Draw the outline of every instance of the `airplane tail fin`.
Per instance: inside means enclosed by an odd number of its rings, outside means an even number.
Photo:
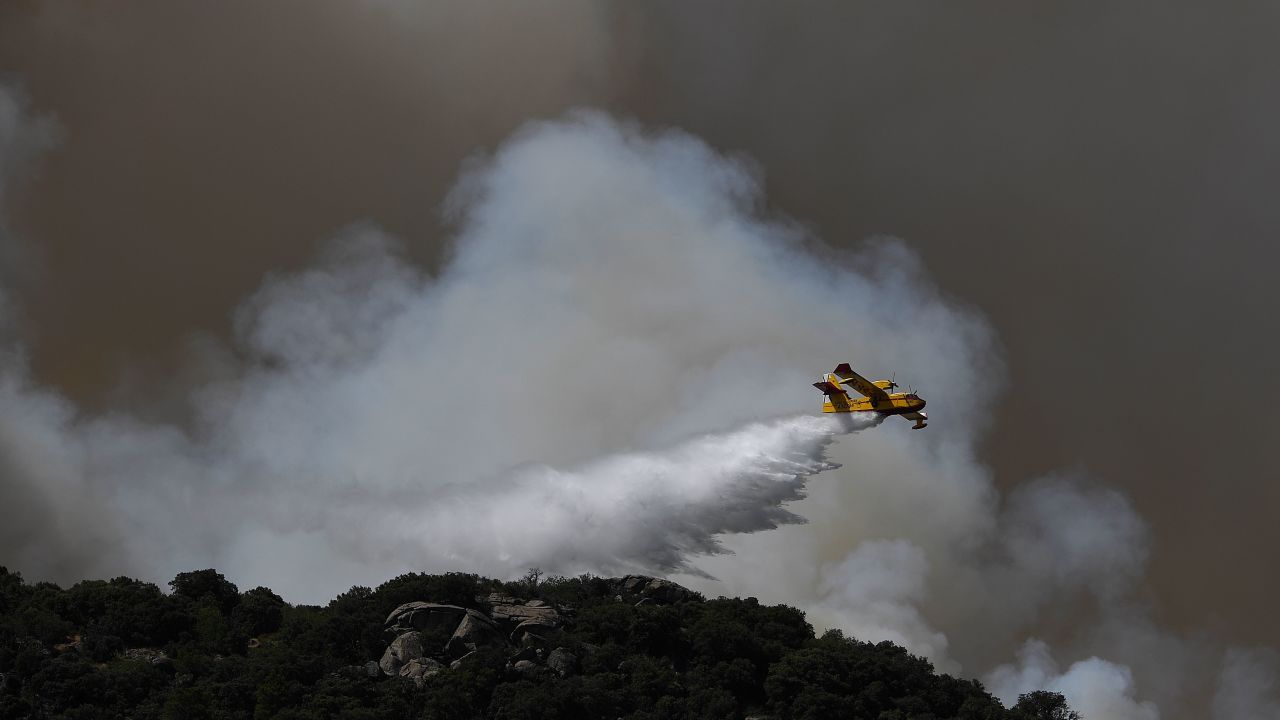
[[[833,375],[828,375],[824,380],[813,384],[817,388],[827,397],[827,402],[831,405],[831,410],[824,410],[827,412],[848,410],[850,406],[850,396],[847,391],[842,388],[839,383],[839,379]]]
[[[840,396],[847,398],[849,397],[848,393],[844,390],[834,378],[829,377],[825,380],[820,382],[813,383],[813,386],[817,388],[829,397]]]

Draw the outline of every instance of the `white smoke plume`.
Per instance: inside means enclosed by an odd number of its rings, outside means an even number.
[[[62,580],[129,574],[163,582],[177,572],[212,565],[243,586],[268,585],[294,601],[314,601],[409,570],[464,570],[508,576],[535,564],[553,572],[680,571],[698,589],[799,605],[819,627],[843,627],[862,640],[894,639],[948,671],[989,677],[1003,698],[1037,687],[1062,689],[1087,716],[1149,719],[1181,702],[1187,667],[1169,663],[1186,645],[1152,630],[1136,597],[1147,553],[1144,525],[1123,496],[1075,477],[1042,478],[1001,499],[977,453],[988,412],[1003,386],[1003,370],[991,332],[979,316],[935,289],[918,258],[901,242],[876,239],[855,256],[834,253],[793,223],[770,218],[756,169],[678,131],[651,132],[592,112],[529,125],[492,155],[474,162],[449,200],[455,236],[450,260],[432,277],[403,258],[399,241],[363,224],[334,237],[312,269],[269,279],[236,313],[236,346],[205,353],[215,378],[190,393],[191,422],[174,427],[119,413],[87,414],[29,379],[19,346],[7,346],[0,373],[0,562],[35,578]],[[893,419],[868,433],[814,415],[820,397],[808,383],[840,360],[912,384],[929,400],[930,430],[917,433]],[[1229,662],[1215,708],[1268,701],[1266,684]],[[1054,630],[1055,653],[1032,639]],[[1082,629],[1060,633],[1064,616]]]
[[[31,386],[18,357],[6,365],[2,422],[7,495],[28,511],[7,536],[5,562],[39,578],[130,573],[158,580],[196,566],[216,566],[242,584],[268,584],[295,599],[314,600],[406,570],[459,568],[507,576],[535,563],[550,571],[699,570],[693,556],[720,551],[720,534],[752,532],[800,520],[782,506],[801,497],[804,477],[831,467],[822,454],[834,435],[860,426],[812,415],[821,397],[808,383],[848,352],[848,334],[890,338],[859,353],[873,368],[903,357],[902,370],[923,378],[931,357],[952,356],[929,373],[934,403],[948,404],[947,387],[971,377],[989,335],[980,320],[941,301],[906,248],[889,241],[870,247],[865,257],[820,260],[805,251],[802,230],[763,218],[757,173],[679,132],[650,133],[588,112],[558,122],[532,124],[489,159],[478,159],[449,202],[458,230],[452,258],[438,277],[428,277],[401,257],[398,241],[369,226],[354,226],[333,240],[312,270],[271,278],[237,313],[238,346],[224,356],[221,378],[194,391],[190,427],[163,426],[121,414],[85,415],[47,389]]]
[[[824,600],[822,610],[837,617],[837,626],[853,637],[892,641],[933,660],[944,670],[959,670],[948,660],[946,636],[928,625],[917,608],[926,596],[927,559],[919,547],[904,539],[890,540],[870,540],[862,543],[839,564],[825,569],[819,590]]]
[[[1131,669],[1094,657],[1075,662],[1065,672],[1061,672],[1045,642],[1032,639],[1019,651],[1017,665],[1001,665],[986,678],[989,689],[1007,705],[1012,705],[1021,694],[1041,689],[1062,693],[1072,707],[1084,717],[1111,720],[1159,720],[1159,711],[1152,702],[1135,700],[1133,679]]]

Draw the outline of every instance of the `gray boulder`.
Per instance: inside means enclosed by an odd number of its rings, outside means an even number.
[[[442,664],[430,658],[423,657],[410,660],[401,667],[398,673],[400,677],[412,680],[417,687],[422,687],[427,679],[440,673],[444,668]]]
[[[538,665],[534,662],[529,660],[518,660],[511,666],[513,671],[519,674],[526,674],[537,669]]]
[[[520,623],[510,635],[511,642],[521,646],[544,645],[551,639],[559,635],[560,630],[558,622],[534,618]]]
[[[473,651],[482,646],[504,644],[503,635],[494,622],[482,613],[476,610],[468,609],[456,627],[447,644],[446,648],[453,657],[460,657]]]
[[[466,613],[465,609],[458,606],[418,601],[402,604],[390,613],[385,623],[392,632],[401,633],[413,630],[425,632],[452,632]]]
[[[640,575],[629,575],[620,579],[617,586],[619,594],[628,599],[659,604],[669,604],[686,600],[692,597],[692,592],[680,585],[664,579]]]
[[[387,648],[378,664],[382,671],[389,676],[400,674],[404,665],[411,661],[425,657],[426,653],[422,634],[416,630],[400,634]]]
[[[491,615],[494,621],[512,626],[516,626],[523,622],[535,619],[544,621],[557,626],[561,624],[562,618],[559,612],[554,608],[541,601],[531,601],[524,604],[504,604],[494,605]]]

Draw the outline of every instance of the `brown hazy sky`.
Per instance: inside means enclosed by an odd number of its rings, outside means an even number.
[[[1006,487],[1055,468],[1081,468],[1129,493],[1154,530],[1153,592],[1165,618],[1181,626],[1216,624],[1234,641],[1280,643],[1275,566],[1280,485],[1270,443],[1279,438],[1276,312],[1276,231],[1280,226],[1280,86],[1280,10],[1270,3],[882,3],[437,3],[424,10],[410,3],[142,1],[124,4],[16,1],[0,6],[0,74],[21,81],[37,110],[58,117],[64,138],[13,204],[14,223],[41,260],[21,281],[26,333],[39,377],[91,406],[107,405],[175,370],[192,332],[226,334],[234,307],[270,273],[303,266],[318,242],[345,224],[368,218],[409,239],[428,266],[440,256],[440,202],[466,157],[498,142],[526,120],[593,104],[655,124],[677,125],[760,162],[771,202],[834,245],[851,245],[871,234],[895,234],[919,249],[943,288],[990,316],[1005,346],[1012,380],[985,451]]]

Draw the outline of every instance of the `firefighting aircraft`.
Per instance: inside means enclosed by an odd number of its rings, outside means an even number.
[[[899,415],[916,423],[911,429],[920,429],[926,427],[927,415],[922,411],[927,402],[913,392],[891,393],[900,386],[893,380],[883,380],[869,381],[852,370],[848,363],[841,363],[821,381],[813,384],[827,396],[823,406],[823,413],[875,412],[884,415]],[[848,391],[842,387],[842,383],[864,397],[852,399]]]

